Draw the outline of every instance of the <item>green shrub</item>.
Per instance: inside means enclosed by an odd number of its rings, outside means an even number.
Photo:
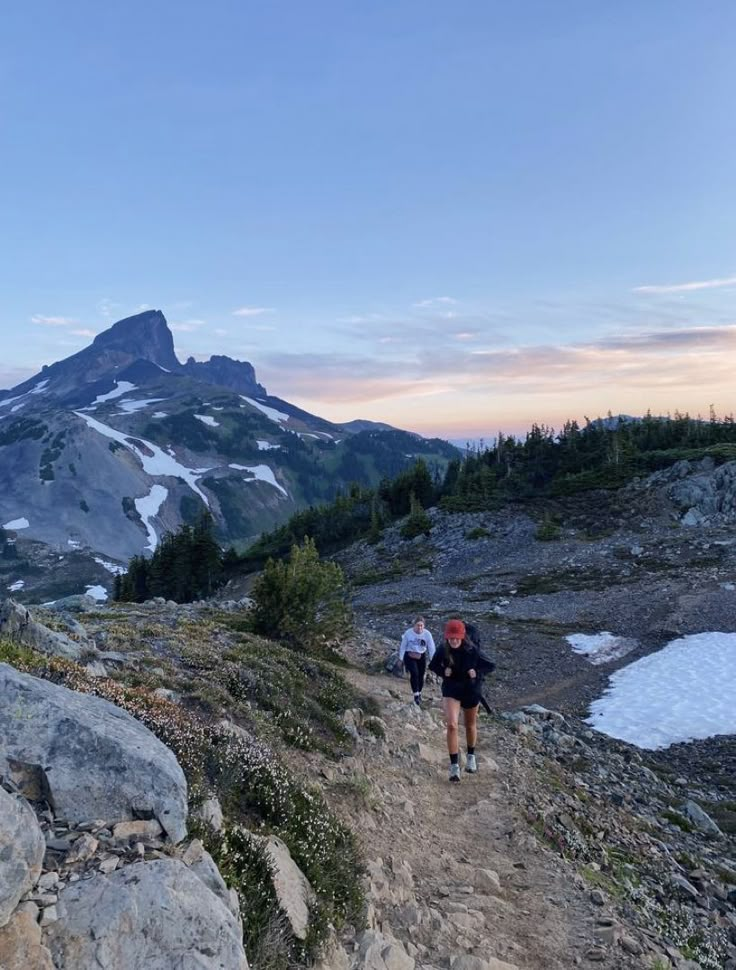
[[[401,530],[402,537],[406,539],[412,539],[420,535],[429,535],[431,530],[432,524],[430,518],[414,493],[412,492],[410,498],[410,509],[408,517]]]
[[[560,539],[560,527],[549,514],[545,514],[543,521],[539,524],[535,534],[535,538],[540,541],[554,541]]]
[[[288,561],[269,559],[263,572],[254,585],[252,596],[255,603],[249,618],[254,632],[311,650],[316,650],[346,633],[350,626],[352,617],[348,604],[344,576],[340,567],[334,563],[321,561],[313,539],[306,537],[302,545],[293,546]]]
[[[483,526],[478,526],[468,531],[465,535],[465,539],[470,540],[478,540],[478,539],[490,537],[491,533]]]

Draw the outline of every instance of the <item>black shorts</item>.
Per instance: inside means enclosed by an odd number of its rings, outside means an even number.
[[[476,688],[469,688],[464,685],[445,681],[442,686],[442,696],[450,698],[460,702],[462,709],[467,710],[476,707],[480,704],[480,691]]]

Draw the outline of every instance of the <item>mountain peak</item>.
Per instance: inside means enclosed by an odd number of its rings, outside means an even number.
[[[163,313],[159,310],[148,310],[117,322],[107,330],[97,335],[92,344],[92,348],[118,350],[129,354],[133,357],[149,361],[167,370],[178,370],[180,365],[174,351],[173,337]]]

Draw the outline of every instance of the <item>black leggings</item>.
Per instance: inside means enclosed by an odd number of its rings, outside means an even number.
[[[411,684],[412,692],[416,694],[421,693],[424,683],[426,667],[426,654],[422,654],[420,658],[416,659],[405,655],[404,662],[405,669],[409,672]]]

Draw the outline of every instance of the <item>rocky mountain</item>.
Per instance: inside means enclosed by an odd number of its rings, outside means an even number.
[[[109,587],[112,574],[133,555],[155,548],[162,534],[194,520],[207,508],[214,516],[221,542],[241,547],[306,505],[328,499],[354,481],[367,485],[398,472],[421,456],[441,470],[457,452],[447,443],[392,429],[366,427],[360,422],[341,426],[324,420],[265,392],[251,364],[216,355],[206,362],[178,362],[165,316],[159,311],[148,311],[117,322],[79,353],[44,368],[35,376],[0,396],[0,580],[21,598],[49,598],[90,588]]]

